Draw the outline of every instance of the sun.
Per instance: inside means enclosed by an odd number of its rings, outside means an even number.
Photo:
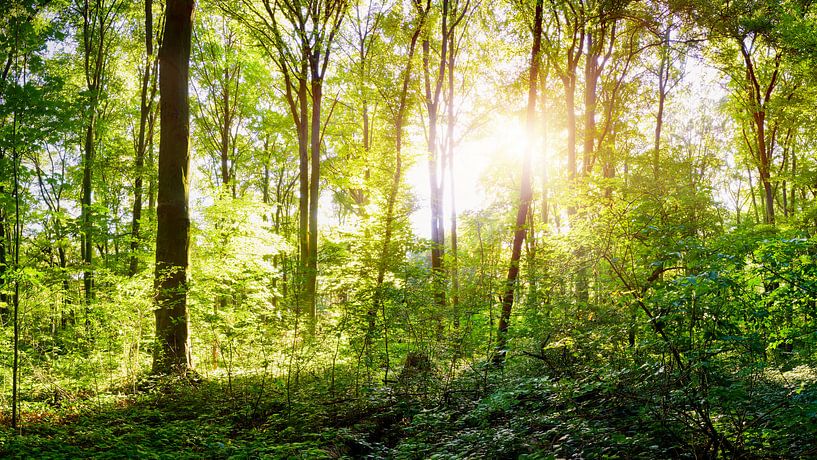
[[[509,171],[501,166],[522,167],[526,149],[535,147],[530,142],[535,136],[529,134],[522,116],[518,114],[509,114],[497,113],[491,121],[472,131],[473,134],[461,137],[467,139],[456,146],[454,154],[454,181],[446,171],[444,209],[447,228],[450,214],[451,194],[454,196],[457,214],[480,211],[486,208],[493,198],[484,190],[483,179],[499,170]],[[414,231],[420,236],[429,237],[429,223],[430,219],[427,162],[418,160],[406,175],[406,183],[413,191],[418,200],[419,207],[412,217]]]

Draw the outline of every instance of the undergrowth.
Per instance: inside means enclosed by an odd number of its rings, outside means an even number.
[[[0,456],[11,458],[131,458],[148,459],[205,458],[228,459],[263,458],[395,458],[399,459],[448,458],[704,458],[712,453],[687,400],[702,394],[673,384],[673,376],[660,367],[645,365],[638,368],[606,369],[555,378],[532,371],[488,369],[482,382],[464,376],[434,394],[418,392],[422,385],[381,387],[366,390],[330,391],[316,384],[286,398],[281,382],[270,382],[248,377],[232,381],[176,379],[144,382],[135,395],[111,392],[83,399],[64,399],[62,404],[28,401],[23,407],[24,427],[16,434],[5,425],[0,431]],[[817,394],[813,369],[802,367],[786,373],[769,373],[756,379],[750,391],[726,376],[709,390],[707,406],[731,451],[721,450],[723,458],[803,458],[817,455]]]

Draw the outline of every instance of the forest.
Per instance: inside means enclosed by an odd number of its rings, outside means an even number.
[[[0,0],[0,458],[183,458],[614,459],[817,458],[817,3],[804,0]]]

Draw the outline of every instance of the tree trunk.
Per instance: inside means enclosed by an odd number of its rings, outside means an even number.
[[[597,52],[597,48],[599,44],[593,42],[593,34],[589,32],[586,36],[587,46],[587,51],[585,63],[585,88],[584,101],[585,105],[582,174],[582,176],[588,176],[592,171],[596,152],[594,151],[596,134],[596,123],[595,119],[596,111],[596,101],[597,97],[596,92],[599,74],[597,70],[599,54]]]
[[[82,12],[83,25],[82,25],[84,69],[86,86],[90,99],[87,108],[87,120],[83,150],[83,176],[81,188],[82,237],[81,252],[84,268],[83,278],[85,291],[86,317],[86,329],[90,329],[90,311],[93,298],[93,273],[92,269],[94,232],[91,211],[93,196],[93,177],[96,148],[97,113],[105,66],[106,37],[113,18],[103,11],[111,6],[97,1],[93,6],[86,0]]]
[[[306,67],[305,57],[301,70],[304,75],[298,77],[298,88],[297,95],[299,103],[298,141],[299,153],[299,231],[298,235],[299,245],[298,277],[296,282],[298,299],[296,313],[300,314],[309,301],[306,289],[310,251],[309,244],[309,192],[310,188],[309,179],[309,123],[307,97],[307,84],[305,79]]]
[[[8,306],[8,296],[5,292],[6,279],[5,275],[7,270],[7,250],[8,236],[6,230],[6,216],[5,210],[0,209],[0,327],[5,326],[10,320],[10,312]],[[5,188],[0,184],[0,195],[5,193]],[[0,161],[3,161],[5,155],[0,155]]]
[[[91,216],[92,192],[92,179],[95,154],[95,129],[96,107],[92,107],[86,133],[84,148],[82,189],[81,195],[82,215],[82,241],[81,254],[84,266],[83,280],[85,293],[85,304],[86,308],[85,317],[86,328],[90,328],[90,312],[93,295],[93,272],[91,268],[93,260],[93,224]]]
[[[498,359],[504,359],[507,342],[507,336],[519,272],[519,264],[523,242],[527,232],[525,226],[528,212],[532,198],[531,171],[531,158],[533,146],[532,136],[535,131],[535,123],[538,75],[540,68],[540,56],[543,16],[543,0],[536,0],[533,33],[533,42],[531,50],[531,57],[527,115],[528,142],[526,146],[520,191],[520,200],[516,219],[516,223],[512,248],[512,253],[506,281],[498,327],[497,338]]]
[[[166,22],[159,56],[160,62],[160,108],[161,112],[157,216],[158,220],[155,281],[157,309],[155,310],[157,343],[154,351],[153,373],[177,372],[182,374],[191,368],[187,308],[186,304],[189,233],[190,220],[188,211],[189,177],[189,108],[188,85],[194,0],[168,0]]]
[[[153,33],[152,0],[145,0],[145,54],[144,67],[141,84],[140,103],[140,115],[139,128],[135,154],[134,181],[134,197],[132,213],[129,272],[130,277],[138,273],[138,253],[141,237],[141,223],[143,200],[144,163],[148,147],[147,136],[153,136],[152,120],[150,116],[156,89],[155,82],[156,72],[151,73],[151,69],[155,64],[153,60]]]
[[[447,160],[451,194],[450,199],[450,229],[451,251],[451,303],[454,328],[459,328],[459,285],[458,252],[457,217],[455,194],[454,153],[455,142],[454,135],[454,127],[456,120],[454,109],[454,93],[455,45],[454,35],[452,32],[449,39],[448,60],[448,114],[446,140],[447,151],[446,156]]]
[[[431,48],[429,39],[425,38],[422,44],[425,91],[428,120],[428,143],[427,156],[429,172],[430,190],[431,224],[431,263],[432,285],[435,302],[438,312],[438,332],[441,332],[441,315],[445,307],[445,276],[443,264],[445,248],[443,205],[443,188],[445,168],[445,162],[440,160],[437,138],[438,134],[438,120],[440,96],[447,62],[448,42],[450,31],[448,26],[449,14],[449,0],[443,0],[442,5],[440,59],[437,71],[432,86],[430,63]]]
[[[313,329],[317,320],[317,272],[318,250],[318,211],[320,187],[321,117],[322,91],[322,83],[321,76],[317,74],[317,62],[315,62],[311,86],[312,106],[311,149],[311,165],[309,189],[309,217],[308,244],[309,250],[306,271],[306,291],[305,296],[311,330]],[[314,59],[318,60],[317,51]]]
[[[663,35],[663,42],[660,50],[661,54],[661,59],[659,67],[659,79],[658,110],[656,116],[656,123],[654,135],[653,162],[653,169],[654,179],[658,181],[660,169],[660,146],[664,115],[665,103],[668,91],[667,90],[670,69],[669,52],[669,41],[671,28],[669,26]]]
[[[767,83],[761,84],[750,50],[746,46],[741,37],[738,40],[746,71],[747,85],[749,96],[749,103],[752,119],[755,126],[755,139],[757,156],[756,160],[760,183],[764,200],[764,222],[771,225],[775,225],[774,204],[774,190],[771,183],[770,173],[772,162],[772,157],[768,146],[773,144],[774,129],[771,136],[772,142],[768,142],[768,137],[766,133],[766,109],[777,85],[782,55],[777,51],[774,58],[774,67]]]
[[[758,156],[759,163],[758,168],[759,177],[763,188],[764,198],[764,222],[771,225],[775,225],[774,193],[770,178],[771,158],[767,150],[765,127],[765,112],[760,112],[753,115],[756,125]]]
[[[577,178],[577,163],[576,140],[576,125],[575,102],[575,80],[564,83],[565,99],[565,106],[567,113],[567,145],[568,167],[568,179],[572,182]],[[575,206],[571,205],[569,208],[569,215],[575,214]]]

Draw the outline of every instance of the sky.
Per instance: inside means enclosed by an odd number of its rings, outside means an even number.
[[[454,165],[456,186],[454,191],[458,214],[485,208],[488,198],[481,183],[483,177],[496,170],[496,162],[511,160],[518,164],[523,156],[526,133],[521,114],[512,115],[493,113],[485,128],[456,147]],[[686,61],[683,79],[668,97],[667,119],[674,116],[699,116],[718,107],[727,94],[725,78],[721,72],[692,56]],[[419,237],[430,238],[430,203],[428,166],[425,153],[421,153],[406,175],[406,182],[417,198],[418,208],[411,217],[413,231]],[[558,145],[538,146],[534,151],[534,162],[550,162],[548,169],[559,168],[555,152],[564,150],[565,133],[557,133],[556,138],[549,141]],[[444,203],[444,213],[447,229],[450,203],[450,190],[446,184]],[[728,207],[734,206],[722,190],[714,197]],[[645,122],[646,135],[651,136],[654,128],[654,118]],[[425,146],[425,140],[421,134],[411,141],[416,146]],[[728,160],[732,152],[716,152]],[[549,103],[559,104],[561,100],[557,97]],[[715,121],[723,117],[709,113]],[[525,98],[527,94],[520,94],[519,98]],[[670,136],[666,128],[664,136]],[[519,105],[524,104],[525,100],[520,100]]]

